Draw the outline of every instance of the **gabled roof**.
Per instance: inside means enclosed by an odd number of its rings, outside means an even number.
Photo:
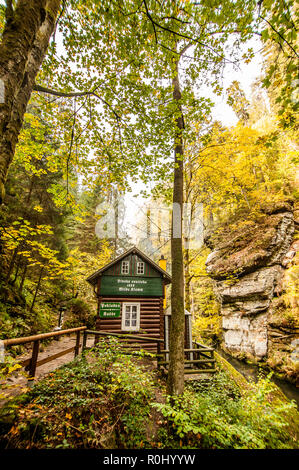
[[[98,270],[87,278],[86,281],[93,285],[95,285],[98,279],[106,270],[126,257],[130,254],[136,254],[146,262],[151,265],[154,269],[161,273],[167,283],[171,283],[172,280],[170,275],[157,264],[146,255],[142,252],[136,247],[134,246],[100,269]]]

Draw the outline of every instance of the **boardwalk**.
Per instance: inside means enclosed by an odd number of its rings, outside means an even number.
[[[41,360],[63,351],[75,345],[76,339],[76,335],[69,336],[65,336],[59,337],[46,346],[44,348],[39,354],[39,360]],[[23,392],[28,386],[28,382],[27,378],[24,374],[24,369],[22,369],[21,373],[18,371],[14,372],[12,376],[5,383],[9,388],[4,390],[4,383],[1,382],[1,394],[4,393],[8,396],[11,397]],[[37,367],[35,377],[31,382],[33,383],[38,380],[42,379],[46,375],[64,364],[68,363],[74,359],[74,353],[71,352]],[[17,357],[16,360],[21,362],[31,355],[31,351],[29,348],[29,351]],[[86,346],[90,347],[94,344],[94,339],[90,337]],[[5,401],[5,399],[0,401],[0,405]]]

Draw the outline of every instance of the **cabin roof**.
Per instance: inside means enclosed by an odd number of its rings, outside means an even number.
[[[124,258],[130,254],[136,254],[146,262],[151,265],[154,269],[161,273],[167,283],[171,283],[172,279],[170,275],[157,264],[146,255],[137,248],[134,246],[98,270],[87,278],[86,281],[93,285],[95,285],[99,277],[108,269],[112,266],[116,264]]]

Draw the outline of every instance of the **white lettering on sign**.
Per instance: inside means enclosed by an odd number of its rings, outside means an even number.
[[[118,279],[117,282],[119,283],[136,284],[136,283],[141,284],[147,284],[147,281],[143,280],[134,280],[122,279]]]
[[[120,308],[120,303],[112,303],[108,302],[110,303],[101,303],[101,308]]]
[[[119,291],[124,292],[143,292],[143,286],[140,287],[136,286],[136,284],[147,285],[147,281],[146,280],[142,280],[118,279],[117,282],[119,284],[127,284],[124,286],[119,286]]]
[[[126,287],[119,287],[119,291],[127,291],[129,292],[134,291],[143,292],[143,289],[142,288]]]
[[[100,310],[99,315],[100,313],[100,318],[110,317],[111,318],[113,317],[118,318],[120,315],[120,303],[106,302],[104,302],[100,304]]]

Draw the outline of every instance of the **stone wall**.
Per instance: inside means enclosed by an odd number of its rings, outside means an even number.
[[[256,222],[246,221],[233,230],[228,229],[220,234],[207,237],[207,242],[213,250],[206,261],[207,272],[214,280],[216,293],[221,305],[223,336],[223,348],[232,355],[245,357],[258,361],[267,361],[269,365],[280,370],[293,381],[298,363],[297,353],[299,344],[297,316],[298,310],[296,304],[288,318],[285,314],[286,308],[283,301],[285,272],[294,262],[296,253],[299,249],[299,242],[294,240],[295,229],[297,222],[294,218],[294,211],[290,203],[280,203],[267,208]]]

